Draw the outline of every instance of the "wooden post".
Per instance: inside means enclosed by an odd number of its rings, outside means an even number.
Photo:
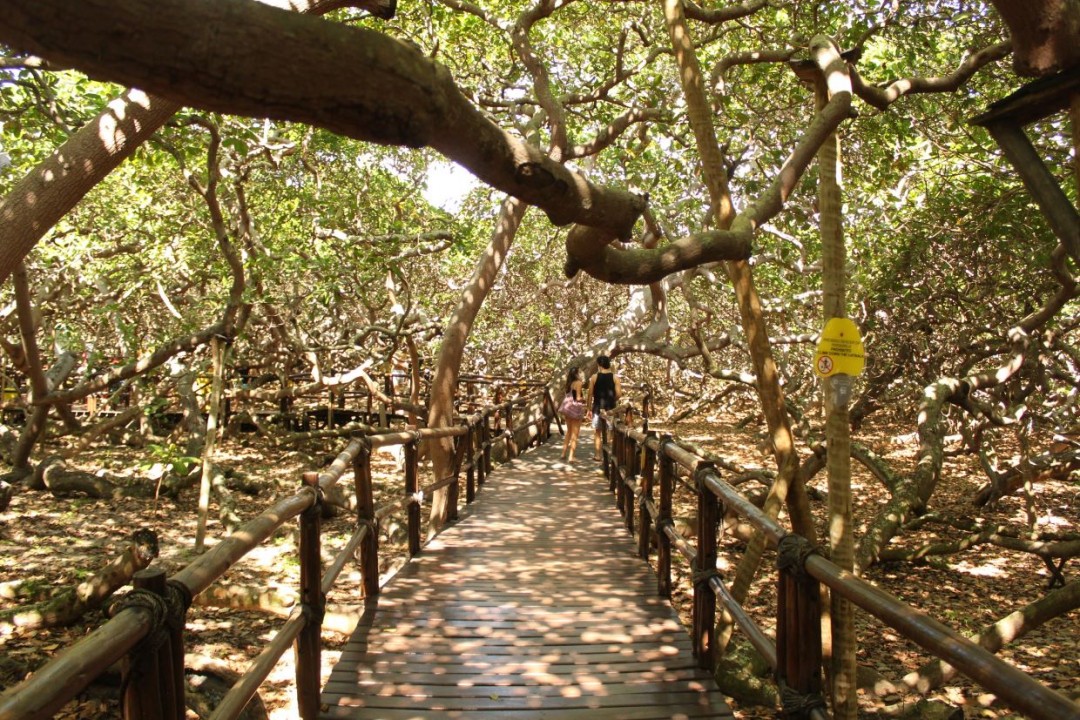
[[[299,517],[300,602],[307,621],[295,641],[297,698],[298,711],[302,720],[316,720],[319,712],[321,684],[321,632],[322,618],[325,611],[325,600],[321,588],[322,565],[320,543],[322,506],[317,472],[304,472],[303,477],[303,486],[315,490],[315,502]]]
[[[609,420],[605,419],[602,423],[602,440],[601,447],[602,467],[603,473],[608,480],[609,492],[617,493],[617,486],[612,468],[614,459],[609,451],[607,439],[607,429]],[[614,448],[614,442],[612,442],[612,451]]]
[[[510,460],[517,458],[519,454],[519,450],[516,438],[514,417],[513,402],[506,404],[507,427],[506,430],[507,436],[507,453]]]
[[[821,605],[819,582],[805,572],[805,560],[813,550],[808,541],[798,535],[788,535],[781,539],[778,549],[778,607],[776,644],[777,650],[776,680],[781,690],[788,689],[786,695],[791,698],[782,709],[782,716],[788,718],[810,718],[813,707],[823,707],[821,670],[822,664],[821,626],[820,617]]]
[[[717,530],[721,515],[719,500],[703,483],[704,473],[716,471],[712,463],[703,463],[698,466],[695,474],[698,503],[698,551],[694,576],[693,639],[694,654],[698,659],[699,667],[712,671],[716,663],[716,645],[714,635],[716,608],[716,595],[709,581],[716,574],[717,552]]]
[[[483,421],[484,441],[484,454],[485,476],[490,475],[493,470],[493,465],[491,457],[491,442],[492,438],[491,429],[489,425],[489,416],[485,416]]]
[[[623,456],[625,471],[623,481],[626,488],[625,527],[628,533],[633,537],[635,530],[635,502],[636,498],[630,481],[639,475],[638,460],[638,443],[627,431],[623,442]]]
[[[172,677],[165,675],[162,661],[168,652],[167,636],[163,627],[154,626],[150,631],[146,639],[127,656],[122,664],[122,686],[125,690],[122,700],[122,711],[124,720],[155,720],[155,718],[177,717],[173,706],[165,706],[166,701],[175,702]],[[158,596],[164,608],[165,572],[155,567],[137,571],[133,576],[133,584],[136,590],[145,591]],[[158,644],[157,640],[161,639],[160,633],[167,641]],[[172,665],[170,656],[166,664]]]
[[[459,436],[454,439],[454,450],[451,471],[453,475],[453,481],[447,486],[448,498],[448,504],[447,521],[453,522],[459,519],[459,497],[460,499],[459,480],[460,466],[463,449],[461,445],[462,440]]]
[[[658,593],[661,597],[670,598],[672,589],[671,576],[671,541],[665,530],[669,526],[673,526],[672,509],[675,475],[674,463],[666,452],[666,445],[672,442],[672,436],[666,433],[660,440],[659,464],[660,472],[660,496],[657,521],[657,559]]]
[[[469,426],[468,431],[462,440],[466,443],[464,457],[466,471],[466,503],[470,504],[475,501],[476,491],[476,477],[475,460],[474,437],[474,427]]]
[[[622,449],[624,442],[624,436],[620,430],[613,430],[613,461],[611,465],[609,476],[609,488],[614,491],[616,506],[620,513],[625,517],[626,513],[626,486],[624,480],[624,467],[623,462],[624,456]]]
[[[640,466],[641,480],[641,494],[640,515],[638,525],[639,530],[638,541],[638,553],[641,558],[647,560],[650,552],[651,537],[653,533],[652,520],[646,502],[652,500],[656,457],[655,451],[649,446],[648,441],[656,436],[655,431],[648,431],[646,441],[642,443],[641,450],[644,455],[644,461]]]
[[[487,465],[486,454],[487,450],[486,433],[486,417],[482,417],[479,424],[474,428],[477,438],[478,447],[476,449],[476,453],[479,457],[473,459],[476,466],[478,488],[482,487],[485,483],[487,472]]]
[[[362,584],[365,599],[379,595],[378,544],[378,526],[376,522],[371,469],[371,450],[369,444],[365,444],[359,451],[354,461],[354,477],[357,507],[357,521],[359,526],[367,526],[368,530],[367,535],[360,545]]]
[[[380,426],[389,428],[390,424],[390,416],[393,412],[393,406],[384,401],[380,407]],[[384,394],[391,403],[394,397],[394,391],[392,375],[388,372],[384,378]]]
[[[158,651],[158,658],[160,669],[162,706],[165,718],[172,720],[182,720],[186,717],[183,633],[184,618],[182,614],[176,618],[167,617],[165,630],[168,636],[166,641],[162,643]],[[133,587],[147,589],[168,599],[169,595],[165,571],[160,568],[147,568],[136,573],[133,577]],[[187,612],[184,606],[181,612]]]
[[[334,420],[334,403],[335,401],[333,388],[328,391],[328,403],[327,410],[326,427],[329,431],[335,428]]]
[[[418,449],[419,435],[404,445],[405,494],[410,497],[419,491],[418,462]],[[408,524],[408,550],[410,558],[419,553],[421,548],[421,504],[414,502],[409,504],[407,512]]]

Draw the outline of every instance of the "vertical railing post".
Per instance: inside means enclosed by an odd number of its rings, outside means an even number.
[[[810,718],[812,709],[823,707],[821,670],[822,660],[819,583],[805,571],[805,563],[808,556],[814,552],[813,546],[803,537],[790,534],[781,538],[778,547],[778,565],[779,569],[776,647],[777,651],[776,681],[781,690],[783,704],[782,713],[785,718]]]
[[[405,493],[407,497],[414,497],[419,490],[418,455],[419,433],[414,438],[405,444],[404,449]],[[408,550],[410,558],[419,553],[421,546],[421,518],[422,510],[420,502],[410,502],[407,512],[408,524]]]
[[[477,484],[478,488],[482,488],[485,482],[488,468],[486,455],[488,446],[487,441],[487,416],[483,415],[474,430],[477,437],[477,446],[474,451],[478,457],[474,458],[477,475]]]
[[[671,540],[667,533],[667,528],[673,527],[672,509],[675,480],[675,469],[674,462],[666,453],[666,445],[672,442],[672,436],[666,433],[661,439],[659,445],[660,493],[657,522],[657,559],[658,593],[661,597],[670,598],[672,593],[671,572]]]
[[[383,427],[389,427],[390,423],[390,416],[393,410],[394,391],[392,373],[387,373],[384,378],[384,394],[388,400],[381,403],[380,418],[380,425]]]
[[[509,402],[505,404],[506,412],[506,422],[507,420],[506,435],[507,456],[510,461],[519,456],[519,450],[516,438],[513,402]]]
[[[176,718],[176,690],[173,680],[173,656],[165,627],[150,628],[150,635],[124,660],[122,672],[124,680],[123,713],[124,720],[151,720],[155,717]],[[160,568],[147,568],[137,571],[132,577],[132,584],[136,590],[159,597],[160,607],[165,607],[165,571]],[[183,715],[184,696],[180,695],[179,699],[181,719]],[[180,673],[184,673],[184,667],[180,666]]]
[[[492,438],[492,431],[489,423],[490,419],[490,415],[485,415],[483,425],[484,447],[484,455],[485,477],[490,475],[493,470],[493,464],[491,456]]]
[[[371,443],[365,442],[358,452],[353,462],[357,510],[357,526],[367,528],[366,536],[360,545],[360,560],[364,598],[371,598],[379,593],[378,549],[378,527],[376,522],[371,467]]]
[[[714,634],[716,610],[716,594],[709,581],[717,574],[717,532],[721,515],[719,498],[704,483],[706,473],[716,473],[713,463],[700,463],[695,472],[695,483],[698,505],[698,552],[695,560],[693,622],[694,631],[693,646],[699,667],[712,671],[716,663],[716,644]]]
[[[626,508],[626,487],[623,481],[623,468],[622,463],[623,457],[622,448],[624,436],[619,428],[613,428],[613,455],[609,480],[610,489],[614,491],[616,506],[620,513],[625,516]]]
[[[138,605],[144,607],[154,607],[157,622],[150,630],[148,635],[122,662],[122,686],[124,690],[122,701],[122,717],[126,720],[153,720],[157,718],[176,717],[175,709],[165,703],[170,701],[174,692],[172,677],[166,674],[162,664],[166,654],[170,656],[165,662],[171,665],[171,654],[162,651],[168,644],[168,635],[164,626],[166,601],[164,597],[166,588],[164,571],[154,568],[138,571],[133,576],[134,591],[121,607]]]
[[[609,492],[616,493],[616,503],[618,500],[615,466],[615,458],[613,455],[616,443],[617,433],[612,437],[610,448],[608,442],[608,437],[609,431],[614,433],[609,415],[602,423],[602,437],[601,448],[602,466],[604,474],[608,481]]]
[[[300,603],[307,622],[295,640],[297,699],[298,714],[304,720],[316,720],[319,713],[321,678],[321,628],[326,602],[321,589],[322,566],[320,545],[322,505],[317,472],[304,472],[303,485],[314,493],[314,502],[300,516],[299,550],[300,572]]]
[[[638,525],[639,530],[638,541],[638,554],[643,559],[648,559],[653,531],[652,519],[647,503],[652,500],[656,459],[656,453],[648,443],[656,436],[655,431],[648,431],[645,440],[641,446],[641,452],[644,458],[640,465],[641,483],[640,513]]]
[[[545,389],[545,395],[550,406],[551,410],[551,419],[553,419],[560,435],[565,435],[565,430],[563,426],[562,420],[558,412],[558,408],[554,401],[554,400],[549,391]]]
[[[166,584],[167,600],[169,615],[167,623],[169,636],[168,649],[170,657],[165,666],[172,679],[175,714],[171,720],[184,720],[187,716],[185,696],[186,690],[185,661],[185,643],[184,636],[186,624],[186,614],[192,602],[191,592],[187,586],[179,581],[168,580]]]
[[[626,489],[624,525],[628,533],[633,537],[635,522],[635,496],[630,481],[638,475],[638,470],[636,466],[637,452],[637,441],[629,433],[628,426],[624,436],[622,453],[625,470],[622,481]]]
[[[459,519],[459,505],[460,493],[459,489],[460,481],[460,465],[463,449],[460,445],[463,439],[459,436],[453,439],[454,445],[451,470],[453,476],[453,480],[447,487],[448,506],[447,519],[450,523]]]
[[[474,426],[469,424],[467,433],[461,440],[466,443],[463,460],[465,464],[466,474],[466,503],[470,504],[475,501],[476,493],[476,470],[475,465]]]

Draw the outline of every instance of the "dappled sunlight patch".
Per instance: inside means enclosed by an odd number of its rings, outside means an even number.
[[[983,577],[1004,578],[1009,577],[1009,573],[1005,566],[1007,566],[1009,561],[1005,558],[999,557],[994,558],[983,564],[977,565],[973,564],[966,560],[950,565],[951,568],[963,573],[975,576]]]

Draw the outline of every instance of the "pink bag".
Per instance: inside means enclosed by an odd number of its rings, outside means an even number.
[[[560,405],[559,409],[559,413],[568,419],[580,420],[584,418],[585,414],[585,404],[582,402],[573,398],[572,394],[567,394]]]

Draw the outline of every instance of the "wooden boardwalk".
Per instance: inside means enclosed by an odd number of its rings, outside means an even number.
[[[625,530],[597,463],[591,461],[591,439],[583,430],[578,460],[572,468],[559,461],[561,437],[495,470],[462,520],[437,537],[383,589],[383,595],[369,603],[323,692],[321,719],[443,720],[452,718],[490,720],[647,720],[665,718],[732,718],[731,712],[709,674],[696,668],[689,636],[667,601],[656,596],[656,575],[637,555],[634,541]]]

